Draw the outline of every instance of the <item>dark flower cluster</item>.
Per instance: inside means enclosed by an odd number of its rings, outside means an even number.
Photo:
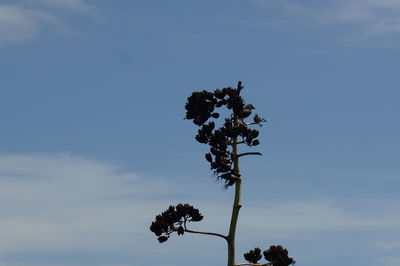
[[[273,245],[267,250],[263,252],[264,258],[268,261],[274,263],[271,265],[276,266],[287,266],[292,264],[296,264],[294,259],[289,257],[288,254],[288,250],[279,245],[275,246]]]
[[[259,249],[258,247],[253,250],[251,250],[247,253],[244,254],[244,259],[251,263],[258,263],[258,262],[262,257],[260,247]]]
[[[234,159],[239,155],[234,153],[232,147],[235,143],[244,143],[251,147],[259,144],[258,136],[260,131],[248,127],[251,125],[261,125],[265,120],[255,115],[250,123],[243,120],[249,118],[255,108],[250,104],[245,105],[244,99],[240,96],[240,92],[243,88],[240,81],[236,89],[230,87],[216,90],[212,92],[205,91],[195,92],[189,97],[185,107],[186,111],[186,119],[193,120],[193,123],[200,126],[198,133],[195,138],[198,142],[210,145],[210,152],[205,155],[206,160],[210,163],[211,167],[219,178],[225,180],[226,186],[230,186],[240,179],[240,174],[234,168]],[[217,129],[214,121],[207,122],[210,119],[217,118],[221,115],[214,109],[224,106],[233,111],[230,117],[226,118],[222,126]]]
[[[158,237],[158,241],[161,243],[167,241],[170,236],[170,234],[176,231],[178,235],[183,235],[186,229],[186,222],[196,222],[201,221],[204,217],[200,214],[199,210],[188,204],[179,204],[175,206],[171,206],[165,211],[155,217],[155,221],[151,223],[150,230]]]
[[[274,266],[288,266],[296,263],[294,259],[289,257],[288,254],[288,250],[279,245],[275,246],[273,245],[267,250],[263,252],[264,258],[270,263]],[[261,254],[261,250],[258,248],[253,249],[255,250],[250,250],[249,252],[244,254],[244,258],[251,263],[258,263],[258,261],[262,258]]]
[[[192,119],[195,124],[200,126],[203,124],[212,116],[217,118],[220,115],[217,113],[213,113],[214,109],[216,105],[216,100],[213,93],[204,90],[200,92],[195,92],[188,98],[188,102],[186,105],[187,114],[186,117],[188,119]]]

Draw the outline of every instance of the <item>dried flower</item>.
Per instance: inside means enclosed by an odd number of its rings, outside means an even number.
[[[200,127],[195,138],[198,142],[210,145],[210,152],[205,155],[206,160],[208,161],[217,178],[225,180],[226,186],[230,186],[240,180],[240,174],[234,171],[233,159],[238,155],[233,153],[233,149],[234,141],[238,139],[242,143],[246,143],[249,147],[259,145],[259,140],[257,138],[259,134],[258,130],[248,128],[252,124],[261,125],[265,120],[256,115],[253,118],[254,123],[247,123],[243,121],[250,116],[255,108],[250,104],[245,105],[244,99],[239,95],[242,88],[240,81],[236,89],[229,87],[221,89],[217,89],[213,92],[203,91],[192,93],[185,106],[186,114],[185,118],[194,121],[192,122]],[[232,115],[228,117],[220,128],[216,129],[213,121],[206,123],[209,119],[215,119],[219,118],[219,113],[213,111],[221,106],[225,106],[232,111]]]
[[[274,266],[287,266],[293,264],[295,264],[295,260],[292,258],[288,257],[288,250],[279,245],[275,246],[273,245],[267,250],[263,252],[263,254],[266,260],[273,263],[271,264]]]
[[[176,206],[171,206],[165,211],[155,217],[155,221],[151,223],[150,230],[158,237],[158,241],[161,243],[167,241],[170,236],[170,234],[176,231],[179,235],[183,235],[186,227],[186,222],[196,222],[201,221],[204,217],[200,214],[199,210],[188,204],[179,204]]]
[[[258,247],[254,249],[249,251],[249,252],[244,254],[244,257],[248,262],[253,263],[258,263],[258,262],[262,257],[260,247],[259,249]]]

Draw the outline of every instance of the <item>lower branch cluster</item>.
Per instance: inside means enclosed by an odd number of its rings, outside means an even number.
[[[247,265],[260,266],[264,265],[281,266],[288,266],[294,264],[295,264],[295,260],[292,258],[288,256],[288,250],[279,245],[275,246],[276,245],[272,245],[269,249],[263,252],[264,258],[269,262],[265,264],[258,264],[258,261],[262,259],[261,250],[260,248],[256,248],[244,254],[244,258],[250,263],[244,263],[238,264],[235,266],[243,265]]]

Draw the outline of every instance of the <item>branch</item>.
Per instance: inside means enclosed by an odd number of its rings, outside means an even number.
[[[262,127],[262,124],[261,123],[249,122],[244,122],[241,124],[248,125],[260,125],[258,126]],[[261,122],[265,122],[267,121],[263,121]]]
[[[237,157],[245,156],[248,155],[263,155],[259,152],[245,152],[247,153],[238,154]]]
[[[241,266],[245,265],[256,266],[266,266],[273,265],[274,262],[270,262],[265,264],[251,263],[244,263],[236,264],[233,266]]]
[[[197,234],[211,235],[220,237],[226,240],[227,240],[227,236],[225,236],[221,234],[216,233],[208,232],[195,231],[187,229],[184,229],[184,232],[192,233]],[[175,231],[177,231],[177,228],[172,229]]]
[[[221,234],[209,232],[194,231],[192,230],[185,230],[185,232],[199,234],[211,235],[220,237],[226,240],[227,240],[227,236],[225,236]]]
[[[241,90],[243,89],[242,82],[240,81],[238,81],[237,87],[238,95],[239,95]]]

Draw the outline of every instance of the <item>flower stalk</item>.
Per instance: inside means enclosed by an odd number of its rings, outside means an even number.
[[[167,241],[173,232],[180,236],[189,233],[215,236],[227,240],[227,266],[265,266],[269,265],[276,266],[287,266],[296,262],[288,256],[288,251],[281,246],[272,246],[262,254],[269,263],[257,264],[262,257],[260,248],[256,248],[243,255],[248,263],[235,264],[235,252],[236,234],[241,202],[242,178],[239,165],[239,157],[251,155],[262,155],[258,152],[238,152],[238,145],[243,144],[250,148],[259,145],[258,135],[260,131],[250,128],[255,125],[261,126],[265,120],[256,114],[252,116],[252,112],[255,108],[250,104],[246,104],[240,93],[243,87],[239,80],[236,88],[227,87],[210,92],[205,90],[192,93],[185,106],[186,112],[185,118],[192,121],[199,129],[195,139],[200,143],[209,145],[210,149],[205,157],[218,180],[223,180],[226,188],[235,187],[233,203],[228,235],[223,235],[218,233],[195,231],[187,228],[188,222],[200,222],[204,218],[199,210],[188,204],[179,204],[175,206],[170,206],[167,210],[156,216],[155,221],[151,224],[150,229],[158,238],[159,243]],[[221,116],[217,110],[221,107],[226,107],[232,113],[223,120],[221,128],[216,128],[216,123],[212,120],[216,120]],[[245,121],[252,118],[251,122]]]
[[[227,266],[233,266],[235,263],[235,243],[236,229],[240,210],[241,206],[241,179],[235,183],[235,190],[234,199],[230,224],[229,230],[228,241],[228,261]],[[239,158],[238,153],[238,143],[237,137],[235,137],[232,146],[232,152],[234,155],[233,161],[234,171],[240,174]],[[234,127],[238,126],[238,119],[236,115],[234,118]]]
[[[197,231],[186,229],[184,229],[184,232],[196,234],[200,234],[207,235],[215,236],[225,239],[227,241],[228,241],[228,237],[224,235],[218,233],[208,232]],[[174,228],[174,231],[178,231],[178,228]]]
[[[233,266],[244,266],[248,265],[251,266],[267,266],[272,265],[276,262],[271,262],[263,264],[253,263],[244,263],[236,264]]]

